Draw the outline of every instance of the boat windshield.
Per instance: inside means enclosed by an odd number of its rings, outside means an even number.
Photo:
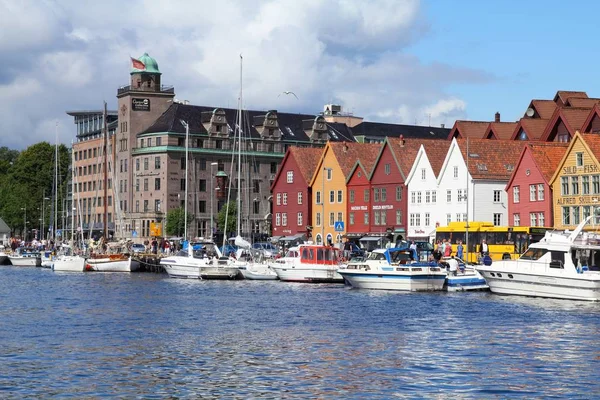
[[[367,260],[386,260],[385,254],[376,252],[373,252],[368,255]]]
[[[297,258],[299,257],[299,253],[298,250],[290,250],[286,253],[285,257],[292,258]]]
[[[547,249],[539,248],[529,248],[525,253],[521,255],[520,259],[525,260],[537,260],[544,256],[548,251]]]

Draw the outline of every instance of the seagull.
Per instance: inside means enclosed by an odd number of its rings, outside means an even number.
[[[298,99],[297,95],[294,92],[290,91],[283,91],[283,92],[277,96],[280,97],[281,95],[282,94],[290,95],[290,94],[297,98]]]

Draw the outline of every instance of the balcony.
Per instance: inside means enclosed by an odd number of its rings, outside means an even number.
[[[117,94],[119,95],[124,94],[131,91],[134,92],[149,92],[170,93],[174,93],[174,86],[162,85],[160,86],[160,90],[156,90],[153,88],[145,86],[139,87],[133,87],[130,85],[125,85],[127,86],[122,86],[118,88]]]

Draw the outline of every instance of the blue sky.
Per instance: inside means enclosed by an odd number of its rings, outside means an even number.
[[[331,101],[370,121],[411,124],[452,126],[456,119],[492,120],[497,110],[505,122],[519,119],[532,98],[551,99],[557,90],[584,90],[592,97],[600,96],[594,77],[598,57],[594,53],[597,30],[593,18],[600,13],[598,2],[521,1],[365,0],[171,0],[167,2],[106,0],[102,2],[83,2],[76,0],[0,0],[0,146],[21,149],[42,140],[53,142],[57,120],[61,144],[74,140],[75,128],[66,110],[99,109],[105,99],[114,110],[117,88],[129,82],[130,58],[147,52],[158,61],[165,84],[174,85],[178,99],[199,105],[236,108],[239,87],[239,54],[244,54],[244,108],[316,114]],[[295,92],[299,98],[279,95],[288,90]]]

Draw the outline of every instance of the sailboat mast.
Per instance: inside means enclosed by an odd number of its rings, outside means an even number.
[[[56,227],[58,219],[58,160],[58,121],[56,121],[55,134],[55,156],[54,191],[54,212],[53,235],[53,240],[56,241]]]
[[[104,150],[103,154],[104,158],[103,168],[104,178],[104,201],[103,199],[104,207],[103,223],[104,233],[104,240],[107,241],[108,239],[108,204],[107,199],[108,187],[108,157],[107,153],[108,149],[108,142],[107,119],[107,104],[108,103],[104,102],[103,117],[104,141]]]
[[[241,198],[241,148],[242,122],[242,104],[243,96],[242,81],[243,75],[242,71],[243,65],[243,58],[240,53],[240,91],[238,107],[238,155],[237,166],[238,164],[237,173],[237,196],[238,200],[237,213],[237,231],[236,229],[237,236],[241,236],[241,209],[242,205]]]
[[[466,176],[466,183],[467,183],[465,196],[466,198],[466,231],[465,240],[466,250],[465,254],[466,258],[465,259],[468,265],[469,257],[469,178],[469,139],[467,136],[466,143],[466,169],[467,167]]]

